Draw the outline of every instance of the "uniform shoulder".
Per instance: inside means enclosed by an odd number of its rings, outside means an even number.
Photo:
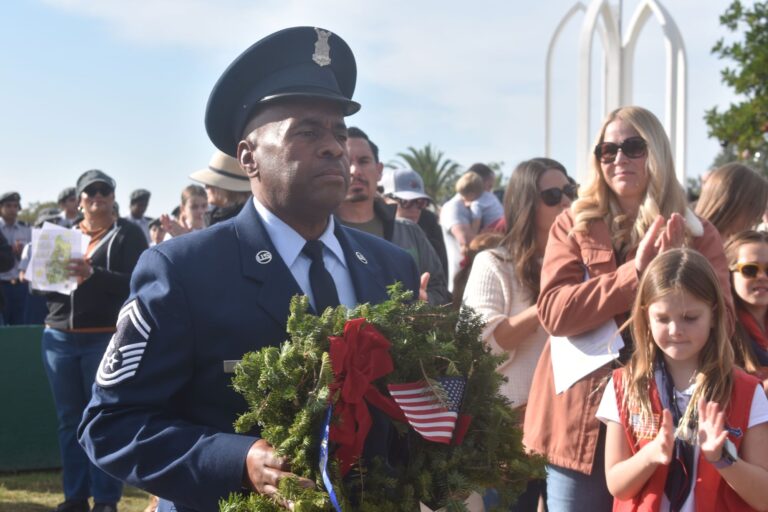
[[[410,255],[399,247],[384,239],[379,237],[354,228],[342,225],[341,228],[349,237],[362,246],[378,255],[383,254],[387,254],[387,258],[391,255],[402,255],[410,258]]]

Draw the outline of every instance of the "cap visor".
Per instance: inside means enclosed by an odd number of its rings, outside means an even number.
[[[399,199],[407,200],[422,199],[426,199],[431,201],[431,198],[425,194],[417,192],[409,191],[405,191],[401,192],[397,192],[390,194]]]

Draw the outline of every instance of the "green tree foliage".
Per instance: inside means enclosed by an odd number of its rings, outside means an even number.
[[[705,120],[709,128],[709,135],[717,138],[725,144],[735,146],[735,152],[744,158],[749,158],[754,166],[760,167],[765,173],[768,124],[768,2],[755,2],[751,7],[745,7],[740,0],[734,0],[720,18],[720,22],[731,32],[744,38],[728,43],[722,37],[713,47],[712,52],[722,59],[729,59],[734,63],[733,67],[729,66],[721,71],[722,79],[742,100],[731,104],[727,110],[720,112],[716,106],[705,113]]]
[[[444,153],[427,144],[424,148],[419,149],[412,147],[408,147],[406,152],[401,152],[396,155],[403,160],[407,166],[420,174],[423,179],[426,193],[439,204],[443,202],[453,195],[453,186],[458,176],[460,165],[450,159],[444,158]]]

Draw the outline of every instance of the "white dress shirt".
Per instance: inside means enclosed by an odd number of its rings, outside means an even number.
[[[315,303],[310,284],[309,273],[311,259],[301,252],[307,241],[301,235],[270,211],[254,197],[253,201],[256,211],[261,218],[268,234],[279,255],[283,260],[301,289],[308,297],[313,307]],[[332,277],[335,283],[340,303],[349,308],[357,306],[357,300],[348,266],[341,246],[334,234],[334,218],[330,215],[327,227],[318,240],[324,243],[323,261],[326,268]]]

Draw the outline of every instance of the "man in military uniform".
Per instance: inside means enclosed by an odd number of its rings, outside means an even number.
[[[145,215],[151,195],[149,191],[145,189],[136,189],[130,195],[129,215],[126,216],[125,219],[140,227],[146,238],[148,243],[150,242],[149,229],[149,225],[153,219]]]
[[[419,289],[415,263],[407,253],[381,239],[340,226],[331,214],[345,196],[350,181],[344,117],[360,108],[352,99],[357,71],[352,51],[340,37],[321,29],[298,27],[277,32],[256,43],[231,64],[214,87],[206,111],[206,128],[214,145],[237,159],[249,176],[253,195],[238,216],[201,231],[167,241],[144,252],[133,275],[130,296],[119,318],[116,332],[97,375],[94,394],[80,428],[80,440],[89,456],[109,473],[161,497],[159,510],[216,511],[218,500],[244,488],[271,495],[290,467],[259,436],[234,434],[232,421],[247,408],[244,400],[231,389],[231,367],[246,352],[284,341],[289,299],[296,294],[307,294],[316,312],[338,303],[348,305],[386,300],[386,286],[398,280],[415,293]]]
[[[21,208],[19,192],[6,192],[0,196],[0,232],[11,247],[14,258],[14,265],[7,271],[0,273],[0,291],[4,297],[4,304],[2,309],[3,323],[7,325],[18,325],[24,323],[27,299],[29,294],[27,284],[19,279],[19,262],[25,245],[31,242],[31,228],[24,222],[17,219]]]
[[[60,192],[58,198],[57,203],[60,210],[59,215],[59,219],[54,223],[69,228],[79,221],[78,203],[78,199],[76,196],[76,189],[73,187],[67,187]]]

